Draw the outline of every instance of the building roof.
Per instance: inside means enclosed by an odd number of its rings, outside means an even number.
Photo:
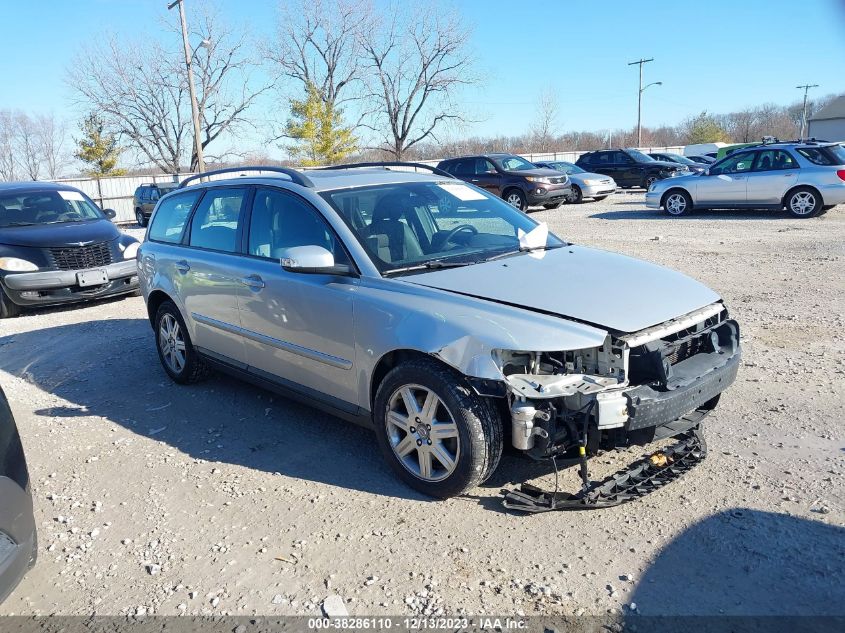
[[[835,99],[808,119],[809,121],[813,121],[835,119],[845,118],[845,95],[841,95]]]

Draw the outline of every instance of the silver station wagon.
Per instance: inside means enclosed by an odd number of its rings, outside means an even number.
[[[700,431],[701,421],[735,378],[740,356],[739,330],[716,293],[682,274],[636,259],[569,243],[494,195],[424,165],[380,163],[306,171],[277,168],[222,170],[191,178],[158,202],[138,258],[140,280],[162,365],[174,381],[190,384],[214,367],[373,428],[384,456],[397,474],[415,489],[437,498],[459,495],[486,480],[497,467],[505,442],[537,459],[575,459],[587,488],[586,458],[598,450],[639,445]]]

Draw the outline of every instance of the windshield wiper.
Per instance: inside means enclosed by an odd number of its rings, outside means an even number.
[[[482,260],[478,263],[493,261],[527,252],[532,252],[542,250],[553,250],[567,245],[565,244],[560,244],[556,245],[543,245],[531,247],[525,246],[521,246],[516,250],[503,252]]]
[[[0,228],[4,227],[19,226],[32,226],[36,224],[37,223],[25,222],[10,222],[12,223],[8,223],[1,225],[0,224]]]
[[[464,262],[449,262],[438,260],[434,260],[420,264],[393,269],[382,273],[386,276],[391,276],[395,274],[424,270],[433,270],[449,268],[461,267],[478,263],[474,261]]]

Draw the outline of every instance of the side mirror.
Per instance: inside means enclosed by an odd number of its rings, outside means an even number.
[[[337,265],[331,252],[320,246],[309,245],[286,248],[282,250],[280,257],[281,267],[291,273],[348,275],[352,272],[348,265]]]
[[[103,210],[104,214],[106,215],[108,219],[112,220],[117,216],[116,211],[110,208],[108,208]]]

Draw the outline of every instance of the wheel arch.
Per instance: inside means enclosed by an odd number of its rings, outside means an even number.
[[[374,367],[370,377],[369,400],[370,409],[372,412],[374,405],[375,397],[379,387],[389,372],[400,364],[415,359],[428,359],[452,371],[457,371],[456,368],[434,355],[415,349],[405,348],[390,351],[383,354]]]
[[[693,198],[691,192],[687,189],[683,187],[679,186],[673,186],[663,193],[660,200],[660,206],[663,207],[665,203],[666,199],[671,193],[676,192],[682,192],[686,194],[689,198],[692,204],[693,209],[694,207],[694,203]]]
[[[148,316],[151,326],[155,327],[155,318],[159,308],[165,301],[169,301],[173,302],[173,300],[167,293],[160,289],[156,289],[150,293],[147,299],[147,308]]]
[[[819,197],[820,203],[820,208],[823,208],[825,205],[823,196],[816,186],[806,184],[796,184],[788,189],[782,198],[781,203],[783,208],[788,208],[788,199],[797,189],[810,189]]]

